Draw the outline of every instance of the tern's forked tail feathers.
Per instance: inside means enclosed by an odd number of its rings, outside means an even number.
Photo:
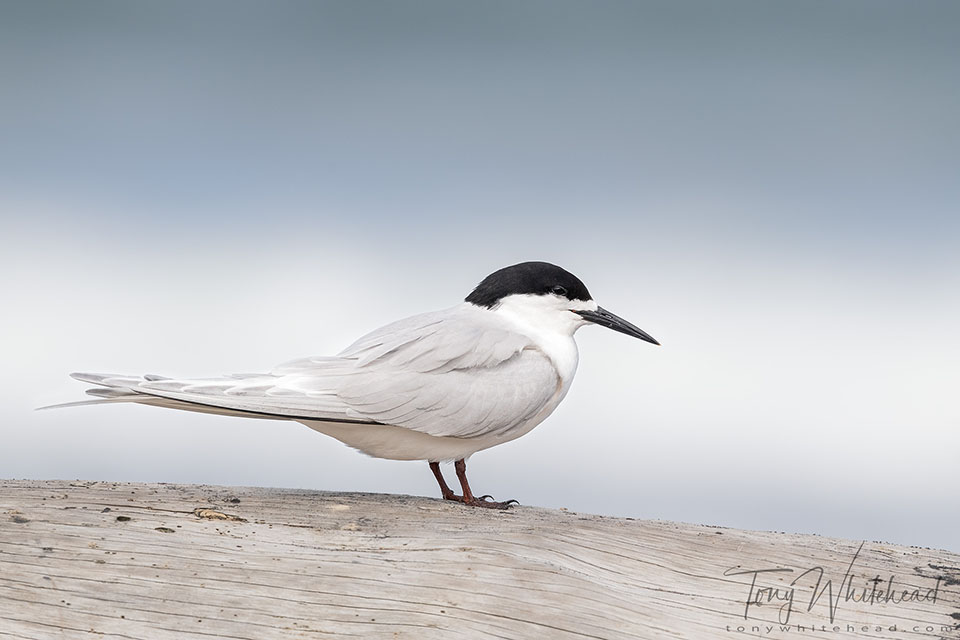
[[[57,404],[36,408],[40,410],[57,409],[92,405],[122,403],[133,403],[201,413],[251,418],[284,420],[289,418],[278,415],[270,415],[197,403],[141,393],[130,389],[125,383],[137,383],[147,381],[169,380],[169,378],[153,375],[148,375],[141,377],[104,374],[75,373],[70,376],[82,381],[106,386],[87,389],[86,394],[97,398],[93,399]]]
[[[92,404],[127,402],[214,414],[272,419],[303,419],[363,422],[347,415],[346,409],[334,394],[322,388],[303,389],[283,384],[285,377],[268,374],[237,374],[216,378],[179,380],[157,375],[138,376],[117,374],[87,373],[71,373],[72,378],[99,386],[86,392],[99,399],[44,408],[54,408]]]

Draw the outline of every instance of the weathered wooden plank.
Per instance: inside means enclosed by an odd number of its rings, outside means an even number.
[[[245,639],[351,637],[374,638],[671,638],[792,637],[811,628],[835,638],[960,638],[960,556],[949,552],[868,542],[853,541],[662,522],[611,518],[528,507],[503,512],[471,509],[438,500],[401,496],[185,485],[0,480],[0,638],[228,638]],[[895,602],[869,595],[873,589],[887,590],[891,576],[899,594]],[[800,574],[821,566],[820,598],[809,608],[817,572]],[[773,587],[780,598],[794,598],[767,602]],[[764,602],[746,606],[750,594]]]

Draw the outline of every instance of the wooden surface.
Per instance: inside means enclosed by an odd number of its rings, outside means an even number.
[[[635,521],[528,507],[502,512],[473,509],[429,498],[274,489],[144,484],[0,480],[0,638],[248,639],[293,638],[730,638],[747,637],[960,638],[960,556],[943,551],[866,542],[855,557],[861,542],[653,521]],[[786,599],[768,603],[769,591],[760,592],[763,604],[745,609],[753,574],[733,572],[775,568],[783,571],[758,574],[755,590],[776,585],[785,599],[791,581],[797,581],[787,631],[777,622]],[[898,591],[918,589],[922,600],[857,602],[847,589],[886,588],[891,575]],[[817,573],[799,574],[818,565],[824,570],[821,599],[807,610]],[[832,623],[825,586],[829,579],[836,605]]]

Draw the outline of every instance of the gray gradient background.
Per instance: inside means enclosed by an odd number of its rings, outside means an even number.
[[[265,369],[293,357],[336,352],[362,333],[401,316],[456,304],[486,272],[527,258],[555,261],[582,277],[600,303],[646,329],[664,343],[660,349],[596,327],[580,330],[581,365],[570,395],[554,416],[526,437],[472,458],[471,479],[479,491],[532,504],[609,514],[790,531],[960,549],[960,393],[960,126],[960,3],[952,2],[190,2],[0,3],[0,188],[2,295],[2,476],[214,483],[438,494],[426,464],[371,460],[297,424],[176,413],[134,405],[33,413],[34,406],[82,398],[83,386],[65,377],[72,370],[198,375]]]

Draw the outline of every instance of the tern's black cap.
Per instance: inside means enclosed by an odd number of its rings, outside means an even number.
[[[549,263],[533,261],[521,263],[503,268],[487,276],[464,301],[475,305],[490,308],[494,306],[504,297],[515,294],[558,295],[571,300],[589,301],[592,297],[580,279],[558,266]]]

